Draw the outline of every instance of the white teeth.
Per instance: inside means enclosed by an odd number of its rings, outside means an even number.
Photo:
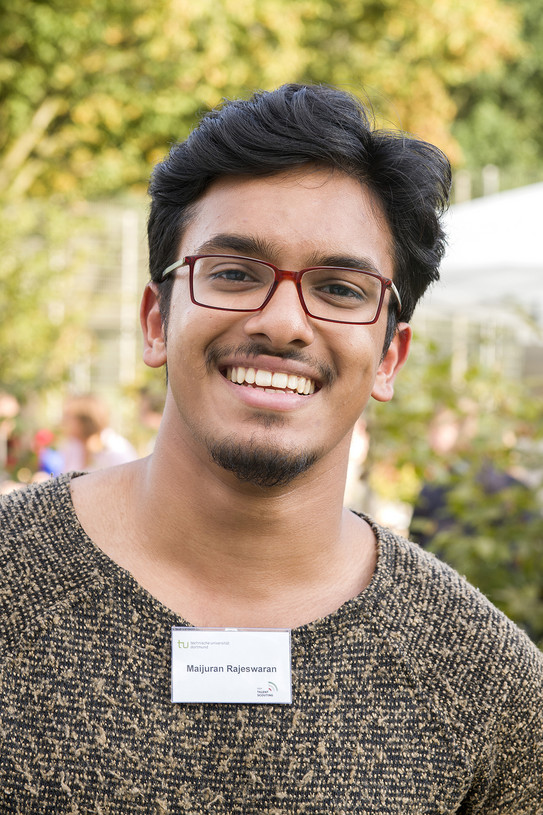
[[[272,373],[269,371],[259,369],[256,371],[255,382],[256,385],[262,387],[268,387],[272,385]]]
[[[272,377],[272,385],[274,388],[285,389],[288,383],[288,375],[285,373],[279,373],[275,372]]]
[[[292,390],[296,390],[297,388],[298,381],[298,377],[294,375],[288,375],[287,387]]]
[[[252,367],[247,369],[241,366],[232,366],[226,370],[225,374],[226,378],[233,382],[241,385],[244,384],[255,385],[264,389],[270,392],[277,392],[277,390],[292,394],[308,395],[315,392],[315,383],[311,379],[282,372],[273,372],[262,369],[256,369]]]

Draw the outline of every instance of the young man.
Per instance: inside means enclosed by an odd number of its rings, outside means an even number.
[[[365,113],[351,97],[330,88],[292,85],[214,110],[153,174],[149,228],[151,277],[141,304],[145,363],[168,367],[165,413],[152,457],[117,468],[58,480],[6,497],[2,511],[2,617],[0,798],[3,812],[46,813],[402,813],[496,813],[522,815],[543,812],[542,721],[543,661],[526,637],[455,573],[416,547],[341,507],[351,431],[369,399],[390,400],[396,375],[408,356],[412,308],[437,273],[444,243],[439,217],[448,197],[449,165],[440,152],[420,141],[372,130]]]

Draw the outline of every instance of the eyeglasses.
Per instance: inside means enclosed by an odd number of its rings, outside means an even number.
[[[210,309],[241,312],[254,312],[262,310],[270,300],[282,279],[295,282],[301,304],[306,314],[316,319],[331,322],[353,324],[373,324],[378,320],[387,290],[391,290],[396,298],[398,311],[402,308],[400,298],[393,281],[374,272],[338,267],[310,267],[296,272],[278,269],[273,264],[247,257],[215,254],[186,256],[167,267],[162,274],[162,280],[182,266],[188,266],[191,301],[195,304]]]

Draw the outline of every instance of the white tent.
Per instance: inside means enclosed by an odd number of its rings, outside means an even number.
[[[529,186],[487,196],[452,206],[446,217],[446,227],[449,237],[447,254],[443,262],[441,280],[428,294],[420,306],[425,311],[453,312],[461,309],[465,314],[481,319],[487,314],[506,316],[520,306],[543,326],[543,183]]]

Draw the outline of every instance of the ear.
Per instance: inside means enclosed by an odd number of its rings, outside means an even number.
[[[394,382],[397,374],[407,360],[412,336],[412,328],[406,323],[399,323],[392,341],[379,366],[371,395],[378,401],[384,402],[388,401],[392,398],[394,391]]]
[[[164,337],[163,326],[159,306],[157,293],[158,289],[156,283],[150,282],[145,287],[140,308],[140,321],[144,340],[143,359],[146,365],[153,368],[158,368],[166,363],[166,345]]]

